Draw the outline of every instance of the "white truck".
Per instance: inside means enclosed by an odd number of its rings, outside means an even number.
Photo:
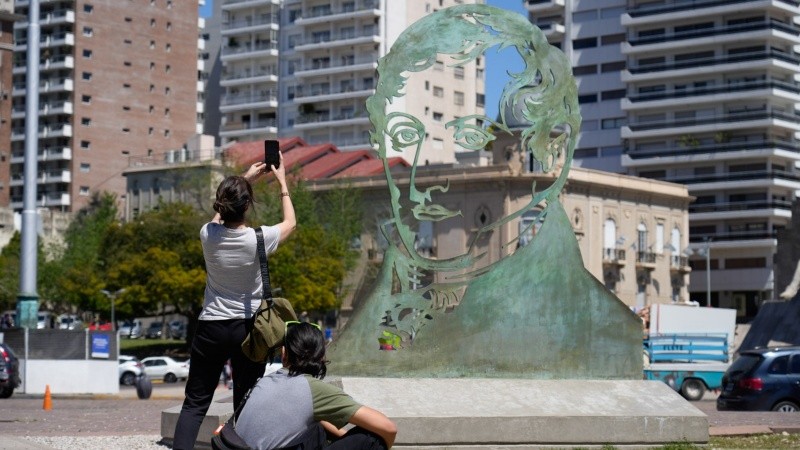
[[[648,330],[644,342],[644,379],[663,381],[676,390],[686,399],[694,401],[701,399],[706,390],[713,390],[721,388],[721,379],[731,362],[735,332],[736,309],[714,308],[675,304],[656,304],[650,306]]]

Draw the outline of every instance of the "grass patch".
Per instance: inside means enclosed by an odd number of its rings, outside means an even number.
[[[135,356],[140,359],[151,356],[170,356],[177,359],[185,359],[189,358],[189,347],[185,340],[167,339],[120,339],[120,353]]]

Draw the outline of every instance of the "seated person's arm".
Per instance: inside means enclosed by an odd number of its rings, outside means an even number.
[[[344,428],[340,429],[334,425],[327,421],[321,420],[320,423],[323,427],[330,439],[336,439],[344,436],[345,432]]]
[[[358,426],[375,433],[383,438],[388,448],[391,448],[395,439],[397,431],[396,425],[387,417],[382,413],[366,406],[362,406],[353,414],[348,423]]]

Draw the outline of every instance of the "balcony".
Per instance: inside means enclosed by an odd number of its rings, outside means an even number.
[[[751,180],[774,180],[778,179],[796,182],[800,182],[800,174],[782,170],[764,170],[760,171],[731,172],[708,175],[699,175],[684,177],[666,177],[664,181],[682,184],[690,184],[720,182],[737,182]]]
[[[277,108],[278,102],[276,93],[272,91],[266,91],[257,93],[250,93],[235,95],[227,95],[223,96],[220,106],[220,112],[229,112],[235,110],[250,108]]]
[[[53,161],[68,160],[72,160],[72,150],[68,147],[48,147],[39,150],[37,158],[39,162]],[[25,159],[24,156],[24,152],[12,154],[11,160],[11,164],[23,164]]]
[[[714,117],[694,119],[676,119],[649,121],[632,123],[621,128],[621,138],[638,138],[676,134],[694,133],[737,130],[746,127],[765,127],[772,126],[784,128],[793,132],[800,131],[800,115],[781,112],[760,110],[761,111],[740,111],[724,113]]]
[[[223,46],[220,57],[222,61],[244,60],[261,56],[278,56],[278,47],[277,42],[267,41],[269,42],[258,42],[254,44],[246,43],[233,46]]]
[[[686,69],[703,68],[713,69],[717,72],[722,70],[714,67],[729,64],[735,64],[737,69],[742,67],[742,63],[757,61],[764,61],[775,60],[783,62],[792,67],[800,64],[800,57],[796,54],[774,50],[766,51],[740,53],[708,58],[698,58],[679,61],[660,63],[635,65],[628,67],[627,71],[632,75],[639,75],[651,73],[673,71]],[[635,81],[633,76],[623,74],[623,81]]]
[[[277,132],[277,123],[276,119],[265,119],[261,120],[253,120],[246,122],[239,121],[237,122],[228,122],[221,127],[220,136],[229,139],[236,138],[240,138],[253,135],[275,135]]]
[[[603,264],[605,265],[624,266],[625,264],[626,253],[625,249],[611,248],[604,248],[603,259]]]
[[[328,113],[319,113],[305,114],[301,115],[296,118],[294,128],[297,129],[312,129],[327,126],[339,126],[365,124],[369,124],[369,118],[365,109],[360,111],[346,111],[335,115]]]
[[[681,255],[671,255],[670,260],[670,268],[671,272],[680,273],[682,274],[691,272],[691,268],[689,266],[688,257]]]
[[[748,156],[762,156],[775,153],[779,151],[800,154],[800,143],[792,141],[776,141],[753,141],[724,143],[683,147],[666,147],[662,149],[648,150],[631,149],[623,157],[623,163],[624,167],[644,166],[652,164],[663,164],[666,158],[677,160],[690,158],[694,155],[708,154],[721,156],[726,153],[737,152],[748,152]]]
[[[49,58],[40,60],[40,72],[62,69],[74,69],[74,58],[70,55],[59,55]],[[15,61],[13,68],[13,74],[25,74],[27,69],[26,61],[22,60],[23,61]]]
[[[728,241],[736,242],[747,241],[762,241],[766,240],[771,242],[775,242],[777,238],[777,231],[759,230],[755,230],[753,231],[723,232],[713,233],[700,233],[690,234],[690,243],[703,243],[710,239],[717,243]]]
[[[335,8],[331,7],[323,8],[307,8],[302,13],[302,17],[295,19],[295,24],[305,26],[317,24],[328,24],[334,21],[346,19],[349,20],[367,17],[380,16],[381,14],[379,2],[372,0],[367,0],[354,3],[346,7],[343,6]]]
[[[710,272],[711,291],[764,291],[773,289],[773,277],[771,268],[752,268],[748,269],[729,269],[725,270],[713,269]],[[690,278],[689,288],[690,292],[706,292],[707,287],[706,282],[706,270],[696,270]]]
[[[72,92],[74,88],[73,78],[53,78],[51,79],[40,80],[39,85],[39,93],[44,94],[64,92]],[[18,97],[22,97],[26,95],[26,83],[14,83],[12,90],[12,96]]]
[[[40,13],[40,18],[39,23],[40,27],[48,27],[53,25],[66,24],[75,24],[75,14],[74,10],[68,9],[59,9],[44,13]],[[27,29],[28,27],[27,17],[26,20],[14,22],[13,28],[16,30],[21,29]],[[21,6],[18,0],[15,5],[17,7]]]
[[[67,193],[55,192],[57,193],[51,193],[44,195],[39,195],[36,200],[36,206],[41,207],[68,207],[71,203],[70,195]],[[12,197],[11,208],[17,210],[22,209],[24,205],[22,200]]]
[[[71,183],[71,172],[66,169],[57,169],[59,170],[43,171],[39,171],[36,181],[37,184],[59,183]],[[24,182],[24,174],[13,174],[11,177],[10,186],[14,187],[17,186],[23,186]]]
[[[565,6],[565,0],[527,0],[526,5],[527,10],[537,15],[548,12],[559,10],[563,10]]]
[[[562,39],[566,31],[566,28],[564,24],[559,22],[548,22],[550,23],[537,24],[540,29],[548,39],[558,40]]]
[[[257,16],[248,16],[244,18],[224,23],[222,25],[221,36],[227,36],[249,32],[253,32],[265,29],[279,29],[279,18],[278,14],[265,13]]]
[[[297,52],[330,48],[336,46],[348,46],[366,44],[376,44],[381,42],[381,38],[377,33],[377,28],[368,28],[360,32],[332,33],[309,37],[301,42],[295,44],[294,48]]]
[[[704,204],[689,204],[688,209],[690,214],[717,212],[746,211],[763,210],[772,210],[779,209],[791,212],[792,201],[780,200],[751,200],[747,201],[723,202]]]
[[[650,271],[655,269],[656,263],[656,253],[639,251],[636,254],[636,268]]]
[[[627,53],[625,45],[629,48],[641,46],[669,43],[671,47],[678,46],[682,48],[689,44],[682,41],[704,38],[713,38],[714,42],[720,41],[721,37],[745,33],[761,31],[767,31],[771,32],[776,31],[785,33],[791,36],[790,41],[794,43],[800,43],[800,29],[799,27],[772,19],[766,21],[716,27],[672,33],[666,33],[657,35],[641,37],[631,37],[623,46],[623,53]]]
[[[726,85],[695,89],[677,90],[658,92],[629,96],[622,100],[622,110],[630,110],[639,107],[646,108],[656,106],[645,104],[652,102],[665,101],[680,99],[685,99],[678,104],[684,104],[693,97],[729,94],[737,93],[736,99],[746,98],[744,94],[748,93],[759,98],[768,98],[768,93],[762,91],[769,90],[786,92],[784,96],[800,103],[800,83],[795,82],[771,81],[758,81],[743,83],[730,83]],[[715,98],[715,102],[720,101]]]
[[[367,97],[374,93],[374,85],[368,84],[358,83],[358,85],[339,87],[338,89],[322,88],[315,88],[301,89],[296,92],[294,100],[295,103],[313,103],[325,101],[331,101],[349,99],[360,97]]]
[[[71,124],[61,123],[60,124],[44,125],[39,125],[38,130],[38,139],[64,137],[72,137],[72,128]],[[12,132],[11,141],[25,140],[25,130],[24,126],[19,128],[13,128]]]
[[[73,106],[72,102],[64,100],[54,101],[40,103],[38,112],[40,116],[65,115],[71,115],[73,112]],[[24,119],[26,112],[26,104],[21,104],[12,106],[12,119]]]
[[[755,4],[754,8],[759,7],[763,4],[763,0],[693,0],[689,1],[681,0],[665,0],[659,3],[653,2],[648,2],[643,5],[634,6],[627,9],[627,12],[631,17],[636,18],[654,15],[681,12],[690,12],[696,14],[697,9],[725,6],[735,6],[741,10],[741,5],[748,3]],[[797,8],[800,2],[793,0],[774,0],[778,3],[784,4],[790,7]]]
[[[377,55],[374,57],[365,57],[355,58],[351,60],[340,60],[337,63],[323,62],[312,63],[300,69],[295,70],[294,76],[299,78],[319,76],[325,76],[334,74],[351,73],[362,71],[367,71],[374,72],[377,68]]]
[[[221,6],[223,10],[228,11],[237,9],[241,9],[255,7],[259,7],[264,6],[265,0],[223,0]],[[270,0],[268,3],[275,6],[280,6],[282,0]]]
[[[251,84],[270,81],[277,82],[279,77],[276,66],[263,66],[256,69],[246,68],[223,70],[222,79],[219,84],[224,87]]]
[[[62,32],[54,34],[40,36],[40,49],[62,46],[74,46],[75,37],[73,33],[67,32]],[[23,52],[27,51],[27,38],[15,40],[14,47],[14,52]]]

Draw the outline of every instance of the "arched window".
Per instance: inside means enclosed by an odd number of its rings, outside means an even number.
[[[670,243],[672,248],[675,253],[681,253],[681,233],[678,227],[674,227],[671,232],[671,238]]]
[[[638,238],[638,242],[637,251],[640,253],[646,252],[648,246],[647,242],[648,238],[648,233],[646,225],[642,222],[637,226]]]

